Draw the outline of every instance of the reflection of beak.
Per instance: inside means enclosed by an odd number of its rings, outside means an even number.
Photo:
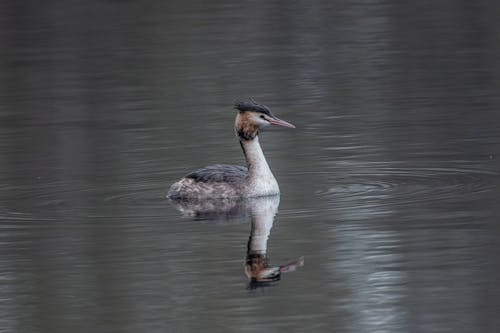
[[[289,128],[294,128],[296,127],[292,124],[278,118],[274,117],[274,118],[269,119],[270,124],[277,126],[279,126]]]
[[[302,256],[295,260],[288,263],[284,265],[280,266],[280,272],[286,273],[289,272],[295,271],[298,267],[302,267],[304,264],[304,257]]]

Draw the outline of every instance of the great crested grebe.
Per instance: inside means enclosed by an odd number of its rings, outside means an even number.
[[[177,182],[172,185],[167,196],[172,199],[194,199],[217,198],[252,197],[266,196],[279,194],[279,186],[268,165],[259,142],[258,135],[261,129],[270,125],[292,128],[295,126],[274,116],[268,107],[252,100],[248,102],[237,102],[234,107],[238,111],[235,122],[235,131],[246,159],[247,167],[230,165],[214,165],[193,171]]]

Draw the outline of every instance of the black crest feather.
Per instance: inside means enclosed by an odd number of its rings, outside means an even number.
[[[270,110],[267,106],[260,104],[257,103],[252,99],[251,98],[249,102],[236,102],[234,108],[242,112],[246,111],[250,111],[263,113],[267,115],[272,116],[272,114]]]

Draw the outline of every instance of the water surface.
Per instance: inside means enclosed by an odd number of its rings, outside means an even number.
[[[217,0],[206,4],[154,1],[147,4],[87,1],[84,5],[57,1],[42,5],[12,2],[0,6],[0,331],[38,332],[317,331],[364,332],[494,332],[499,325],[500,295],[498,180],[500,171],[499,24],[488,2],[434,4],[431,0],[406,5],[398,1],[377,1],[369,3],[319,2],[228,4]],[[247,206],[210,214],[184,214],[164,197],[169,185],[190,170],[212,163],[244,163],[233,129],[233,101],[250,96],[270,107],[278,116],[297,125],[297,130],[275,129],[263,132],[261,142],[282,190],[276,216],[268,214],[262,233],[270,266],[276,267],[304,257],[303,266],[271,283],[252,288],[245,273],[254,212]]]

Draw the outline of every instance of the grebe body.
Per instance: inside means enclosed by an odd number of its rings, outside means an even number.
[[[266,160],[259,142],[258,135],[261,129],[270,125],[293,128],[295,126],[274,116],[268,107],[252,102],[244,102],[236,103],[235,108],[238,112],[235,122],[235,131],[245,156],[247,166],[221,165],[223,164],[214,165],[193,171],[172,185],[167,196],[172,199],[231,198],[238,197],[254,197],[276,195],[280,193],[278,184]]]

